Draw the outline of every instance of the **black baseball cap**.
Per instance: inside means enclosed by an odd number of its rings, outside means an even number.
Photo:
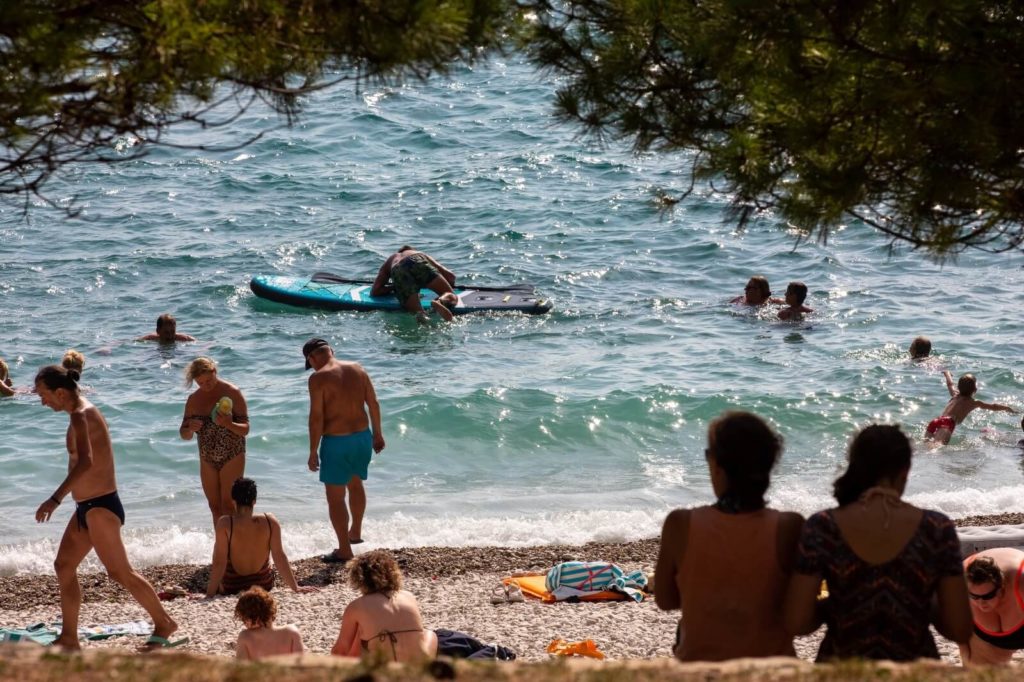
[[[305,358],[305,370],[311,369],[311,365],[309,361],[309,355],[318,350],[325,347],[329,347],[329,344],[324,338],[314,337],[307,341],[304,345],[302,350]]]

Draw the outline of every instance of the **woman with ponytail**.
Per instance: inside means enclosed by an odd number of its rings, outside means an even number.
[[[783,628],[780,612],[803,518],[799,514],[768,509],[764,497],[770,483],[770,474],[782,450],[782,439],[758,416],[744,412],[727,412],[709,423],[706,456],[716,502],[709,506],[671,511],[664,523],[655,577],[655,601],[662,610],[682,609],[685,618],[679,622],[674,653],[682,661],[716,661],[742,657],[795,656],[792,638]]]
[[[816,659],[861,658],[902,661],[940,657],[928,626],[933,623],[940,634],[957,643],[965,643],[971,635],[971,619],[961,561],[960,546],[953,522],[939,512],[919,509],[902,500],[911,464],[911,443],[896,425],[869,425],[855,436],[850,446],[847,471],[834,482],[834,496],[840,506],[810,516],[801,534],[794,574],[790,582],[785,611],[786,627],[793,636],[810,633],[824,622],[828,627]],[[818,598],[822,579],[827,583],[827,599]]]
[[[121,537],[125,514],[117,491],[112,444],[106,422],[98,408],[79,394],[79,371],[56,365],[41,368],[35,377],[35,388],[43,405],[70,416],[66,438],[69,460],[68,473],[56,490],[40,505],[35,516],[37,522],[47,522],[69,494],[74,501],[75,509],[68,521],[54,562],[61,599],[61,633],[55,644],[66,649],[80,649],[78,627],[82,595],[77,575],[77,566],[93,549],[111,578],[127,589],[152,618],[155,630],[146,645],[153,647],[173,646],[188,640],[172,643],[167,639],[178,627],[163,608],[154,589],[130,564]]]

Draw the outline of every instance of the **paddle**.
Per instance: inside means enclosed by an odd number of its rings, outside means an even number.
[[[317,272],[312,276],[311,281],[321,283],[352,284],[373,284],[373,280],[352,279],[346,278],[327,272]],[[519,283],[513,285],[502,287],[490,287],[478,286],[471,284],[460,284],[459,288],[481,291],[527,291],[531,292],[535,290],[535,286],[528,283]]]

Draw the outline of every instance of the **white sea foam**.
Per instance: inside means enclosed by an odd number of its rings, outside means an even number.
[[[367,518],[364,529],[366,543],[358,546],[358,551],[383,547],[391,548],[431,546],[495,546],[516,547],[555,544],[579,545],[588,542],[624,542],[657,536],[666,512],[662,509],[625,511],[569,511],[531,515],[474,517],[456,516],[421,518],[398,512],[383,518]],[[124,541],[133,564],[140,567],[175,563],[205,564],[210,561],[213,539],[211,530],[172,526],[167,528],[141,528],[124,532]],[[954,518],[1001,513],[1019,508],[1019,501],[1024,498],[1024,486],[1005,486],[989,490],[973,488],[910,494],[905,498],[915,505],[941,511]],[[48,539],[0,547],[0,575],[6,575],[51,572],[58,541]],[[286,551],[293,560],[321,554],[336,546],[333,531],[325,521],[297,523],[285,527],[283,539]],[[834,500],[820,491],[796,486],[773,491],[770,497],[773,508],[797,510],[806,515],[834,505]],[[103,570],[94,553],[90,554],[81,567],[82,572]]]
[[[1009,485],[988,489],[984,489],[971,487],[957,490],[943,490],[926,492],[909,495],[907,500],[920,507],[938,509],[954,518],[998,514],[1010,511],[1017,512],[1022,511],[1021,502],[1024,498],[1024,485]]]
[[[398,513],[383,519],[367,519],[364,529],[366,543],[358,546],[358,551],[383,547],[391,548],[429,546],[501,546],[516,547],[550,544],[580,544],[590,541],[623,542],[657,535],[664,514],[637,510],[624,512],[571,512],[531,516],[471,518],[467,517],[417,518]],[[148,528],[133,530],[124,534],[124,541],[131,561],[138,567],[176,563],[205,564],[210,562],[213,542],[212,531],[205,529],[184,529],[174,526],[160,529]],[[0,575],[52,572],[52,563],[58,543],[48,540],[0,547]],[[286,552],[293,559],[323,554],[336,545],[333,531],[326,521],[319,523],[298,523],[284,528],[283,539]],[[86,572],[103,570],[95,555],[91,552],[79,570]]]

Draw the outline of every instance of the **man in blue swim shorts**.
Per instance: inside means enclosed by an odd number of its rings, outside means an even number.
[[[308,466],[311,471],[319,471],[319,478],[325,485],[330,519],[338,540],[338,548],[323,556],[322,560],[328,563],[346,562],[354,556],[351,545],[362,542],[361,527],[366,507],[366,493],[362,482],[368,478],[368,467],[372,452],[380,453],[385,447],[381,429],[380,409],[370,377],[358,363],[337,361],[327,341],[321,338],[312,338],[302,347],[307,369],[315,369],[308,382],[310,397],[309,429],[310,449]]]
[[[343,435],[321,435],[319,454],[320,458],[319,480],[323,483],[330,485],[347,485],[354,476],[362,480],[367,480],[372,448],[372,431],[368,428],[360,432]]]

